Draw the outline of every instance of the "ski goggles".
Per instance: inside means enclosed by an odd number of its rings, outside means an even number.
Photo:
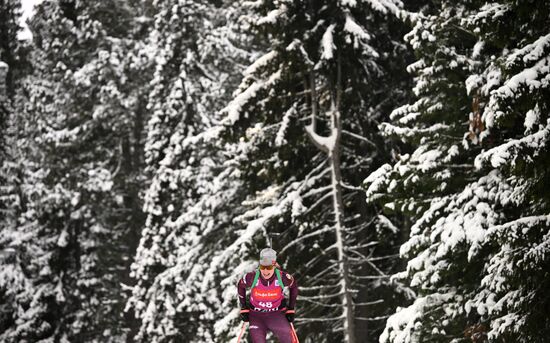
[[[261,265],[259,266],[260,270],[272,270],[276,267],[273,265],[267,266]]]

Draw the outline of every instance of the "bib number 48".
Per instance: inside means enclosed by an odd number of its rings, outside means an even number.
[[[272,308],[273,306],[272,302],[259,302],[259,304],[261,307],[268,308]]]

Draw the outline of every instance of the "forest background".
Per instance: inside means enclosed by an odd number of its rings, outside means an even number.
[[[418,0],[267,0],[245,1],[221,0],[46,0],[38,2],[27,22],[31,34],[21,38],[21,1],[0,0],[0,342],[233,342],[240,329],[235,285],[240,276],[256,267],[258,252],[272,240],[283,268],[295,276],[300,286],[296,326],[303,343],[335,342],[546,342],[550,332],[550,117],[550,2],[531,0]]]

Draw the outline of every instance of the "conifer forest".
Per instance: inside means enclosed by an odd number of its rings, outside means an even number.
[[[236,343],[242,326],[236,286],[243,275],[257,269],[260,250],[270,246],[277,252],[277,262],[299,285],[294,325],[301,343],[550,343],[550,0],[18,0],[0,0],[0,343],[131,342],[170,343]],[[247,330],[241,342],[251,341]],[[279,342],[271,333],[267,342]]]

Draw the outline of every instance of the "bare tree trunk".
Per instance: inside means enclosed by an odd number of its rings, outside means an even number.
[[[342,316],[343,316],[344,342],[349,343],[356,343],[355,334],[355,320],[349,273],[349,263],[345,249],[346,245],[345,228],[345,216],[342,195],[342,181],[340,165],[340,149],[342,129],[341,122],[340,104],[342,91],[341,76],[340,56],[338,53],[337,62],[337,72],[335,90],[331,96],[331,134],[327,139],[316,134],[315,129],[315,118],[317,110],[317,101],[316,97],[314,72],[312,71],[310,77],[311,82],[312,108],[311,124],[305,129],[309,137],[318,148],[328,154],[331,171],[331,179],[336,241],[338,265],[339,272],[342,277],[340,281],[340,291],[342,295],[341,299],[343,311]]]

